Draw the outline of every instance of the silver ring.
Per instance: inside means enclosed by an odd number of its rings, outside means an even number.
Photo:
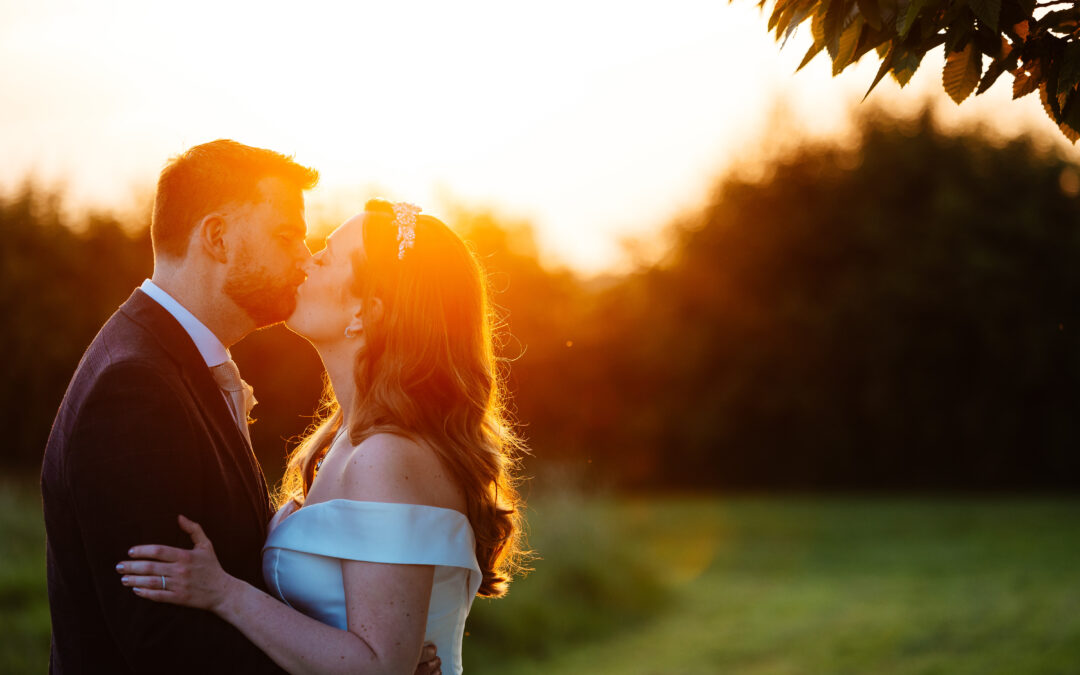
[[[166,579],[164,575],[161,575],[162,590],[167,590],[166,587]]]

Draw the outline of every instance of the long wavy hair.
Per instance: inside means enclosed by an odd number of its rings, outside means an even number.
[[[435,217],[421,215],[416,219],[414,243],[399,260],[398,230],[391,202],[373,199],[364,206],[363,251],[354,252],[352,291],[370,309],[372,297],[382,300],[381,316],[364,316],[365,347],[358,354],[354,368],[357,391],[348,434],[354,446],[376,433],[394,433],[430,446],[466,496],[467,515],[475,535],[477,561],[484,575],[477,595],[495,597],[503,595],[512,576],[520,569],[524,553],[521,547],[522,506],[515,475],[523,444],[513,432],[507,413],[504,379],[494,343],[496,322],[482,269],[461,238]],[[302,504],[314,478],[317,460],[326,453],[341,427],[344,416],[327,381],[318,419],[289,457],[285,475],[275,497],[279,506],[293,498]]]

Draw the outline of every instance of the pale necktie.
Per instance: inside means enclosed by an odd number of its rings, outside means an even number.
[[[210,370],[216,382],[225,394],[236,422],[243,434],[250,444],[250,438],[247,421],[249,411],[257,402],[253,394],[253,388],[241,379],[238,367],[232,359],[211,368]]]

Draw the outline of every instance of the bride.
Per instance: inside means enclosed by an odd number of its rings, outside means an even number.
[[[440,221],[410,205],[371,200],[362,213],[341,225],[309,263],[289,327],[316,346],[327,372],[326,417],[291,454],[277,500],[279,505],[263,550],[263,573],[271,596],[223,571],[201,526],[180,516],[179,522],[195,543],[191,550],[152,545],[135,546],[120,566],[122,583],[144,599],[210,610],[236,627],[279,665],[291,673],[412,673],[425,640],[434,643],[447,672],[460,673],[463,626],[474,596],[501,597],[519,558],[520,503],[511,472],[519,443],[503,421],[503,396],[492,344],[492,318],[481,269],[461,239]]]

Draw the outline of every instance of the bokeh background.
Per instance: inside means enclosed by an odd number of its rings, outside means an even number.
[[[476,601],[466,637],[465,668],[474,673],[1065,673],[1080,664],[1080,454],[1080,158],[1032,98],[1012,102],[1007,85],[954,107],[940,92],[940,54],[931,56],[904,91],[888,81],[860,104],[877,64],[860,64],[834,80],[825,61],[794,75],[808,35],[779,51],[754,3],[677,2],[649,7],[597,2],[517,6],[486,2],[365,4],[197,3],[166,11],[148,3],[0,2],[0,349],[0,430],[0,672],[46,671],[49,629],[37,471],[53,416],[81,353],[103,322],[152,269],[147,220],[155,175],[169,155],[221,136],[290,153],[323,171],[323,182],[309,197],[310,248],[373,195],[415,201],[459,230],[484,262],[505,327],[500,340],[517,421],[532,450],[524,462],[533,568],[501,601]],[[279,326],[252,335],[232,351],[259,398],[253,444],[270,482],[281,477],[285,452],[311,421],[321,387],[321,364],[306,343]]]

